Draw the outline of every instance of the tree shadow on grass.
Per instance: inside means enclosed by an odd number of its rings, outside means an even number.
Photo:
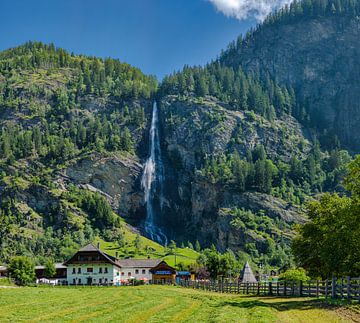
[[[317,308],[336,309],[336,306],[333,306],[321,300],[297,300],[299,301],[293,300],[284,300],[278,301],[274,298],[268,302],[260,300],[233,301],[222,301],[215,306],[231,306],[240,308],[249,309],[259,307],[264,307],[273,308],[278,311],[301,310],[308,310]]]

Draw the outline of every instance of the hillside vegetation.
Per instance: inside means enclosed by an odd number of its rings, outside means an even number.
[[[0,56],[0,104],[1,108],[0,165],[1,198],[0,209],[0,260],[6,261],[15,254],[25,254],[37,258],[55,256],[55,260],[62,260],[82,245],[100,235],[106,239],[119,240],[121,221],[119,215],[113,212],[101,189],[97,190],[92,185],[82,186],[71,179],[72,173],[67,173],[68,167],[84,160],[97,158],[102,161],[106,160],[121,173],[120,168],[124,163],[134,165],[132,171],[141,171],[136,153],[142,141],[147,122],[145,111],[151,104],[151,96],[157,85],[155,79],[144,75],[137,69],[116,60],[74,55],[50,45],[38,43],[28,43],[22,46],[2,52]],[[84,185],[84,178],[78,178]]]
[[[148,154],[149,140],[148,135],[153,99],[158,100],[161,146],[164,170],[164,188],[161,200],[162,211],[156,217],[157,223],[171,240],[184,247],[194,245],[218,250],[242,261],[251,258],[255,265],[262,265],[264,269],[288,267],[293,264],[290,247],[295,234],[294,227],[308,221],[305,214],[306,205],[325,192],[348,194],[343,184],[348,165],[360,146],[359,118],[358,59],[360,53],[359,30],[359,4],[351,0],[300,0],[269,16],[265,22],[231,44],[217,59],[203,67],[185,67],[180,71],[168,76],[158,85],[154,77],[145,75],[138,69],[117,60],[71,54],[52,45],[33,42],[0,52],[0,262],[7,262],[14,254],[26,254],[41,263],[47,256],[61,262],[82,244],[99,239],[110,252],[119,251],[122,257],[136,257],[157,256],[172,261],[169,250],[140,237],[141,247],[135,245],[136,232],[142,233],[146,212],[141,184],[142,166]],[[181,248],[182,262],[189,264],[198,256],[192,249]]]

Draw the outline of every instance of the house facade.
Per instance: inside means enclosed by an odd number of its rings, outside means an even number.
[[[146,282],[153,280],[154,273],[158,271],[154,269],[163,268],[172,273],[170,279],[174,280],[176,270],[165,263],[167,262],[157,259],[118,259],[101,251],[98,246],[90,244],[82,248],[63,264],[67,267],[67,283],[70,285],[119,285],[124,284],[133,279],[142,280]],[[165,276],[159,279],[169,278],[169,276]]]
[[[175,269],[169,266],[166,262],[159,259],[119,259],[101,251],[99,245],[88,244],[76,252],[72,257],[62,264],[55,264],[56,274],[50,278],[46,277],[45,272],[45,266],[35,266],[36,283],[71,285],[120,285],[125,284],[130,280],[137,279],[146,282],[156,279],[157,281],[162,280],[169,282],[174,282],[176,273]],[[7,276],[7,266],[0,266],[0,277]]]
[[[152,280],[152,276],[151,269],[155,267],[163,261],[156,259],[123,259],[118,261],[118,262],[121,267],[121,281],[125,282],[131,279],[135,279],[139,280],[148,281]]]
[[[156,283],[160,283],[158,282],[164,283],[168,283],[170,284],[175,283],[176,277],[176,270],[172,267],[168,265],[165,261],[163,261],[149,271],[152,273],[152,280]]]
[[[95,284],[106,285],[120,285],[121,276],[121,268],[117,259],[103,252],[97,247],[91,244],[90,244],[82,248],[63,264],[67,267],[67,281],[69,285],[91,285]]]
[[[55,269],[55,274],[52,278],[46,277],[45,270],[46,267],[42,265],[36,266],[35,267],[36,283],[41,283],[55,285],[63,285],[67,284],[67,268],[61,263],[57,263],[54,265]]]

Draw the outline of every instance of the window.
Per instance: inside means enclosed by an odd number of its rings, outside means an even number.
[[[120,272],[117,272],[117,276],[121,275],[120,274]]]
[[[137,268],[135,271],[135,274],[139,274],[139,270]]]
[[[81,268],[79,266],[78,270],[78,274],[82,273],[81,272]]]
[[[81,284],[81,278],[79,278],[78,281],[79,284]]]
[[[90,273],[94,272],[93,271],[93,268],[87,268],[87,272]]]
[[[126,274],[123,272],[121,272],[121,275],[124,276]]]
[[[106,266],[104,269],[104,273],[108,273],[108,268]]]
[[[99,268],[99,273],[102,273],[102,267]]]
[[[76,272],[76,270],[75,266],[72,270],[72,274],[75,274]]]
[[[131,272],[128,272],[128,276],[131,276]]]
[[[108,281],[107,277],[106,279],[105,277],[105,283],[109,282]]]
[[[146,274],[146,270],[144,268],[142,271],[142,274]]]
[[[102,284],[102,279],[100,277],[99,282],[99,284]]]
[[[76,283],[76,279],[74,277],[73,282],[74,286]]]

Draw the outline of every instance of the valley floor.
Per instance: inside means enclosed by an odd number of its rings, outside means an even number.
[[[354,312],[343,308],[326,306],[322,301],[300,298],[283,298],[245,297],[233,295],[218,294],[166,286],[140,286],[138,287],[40,287],[16,288],[10,289],[0,288],[0,322],[12,321],[43,322],[83,321],[110,322],[201,322],[274,322],[360,322],[360,317]]]

